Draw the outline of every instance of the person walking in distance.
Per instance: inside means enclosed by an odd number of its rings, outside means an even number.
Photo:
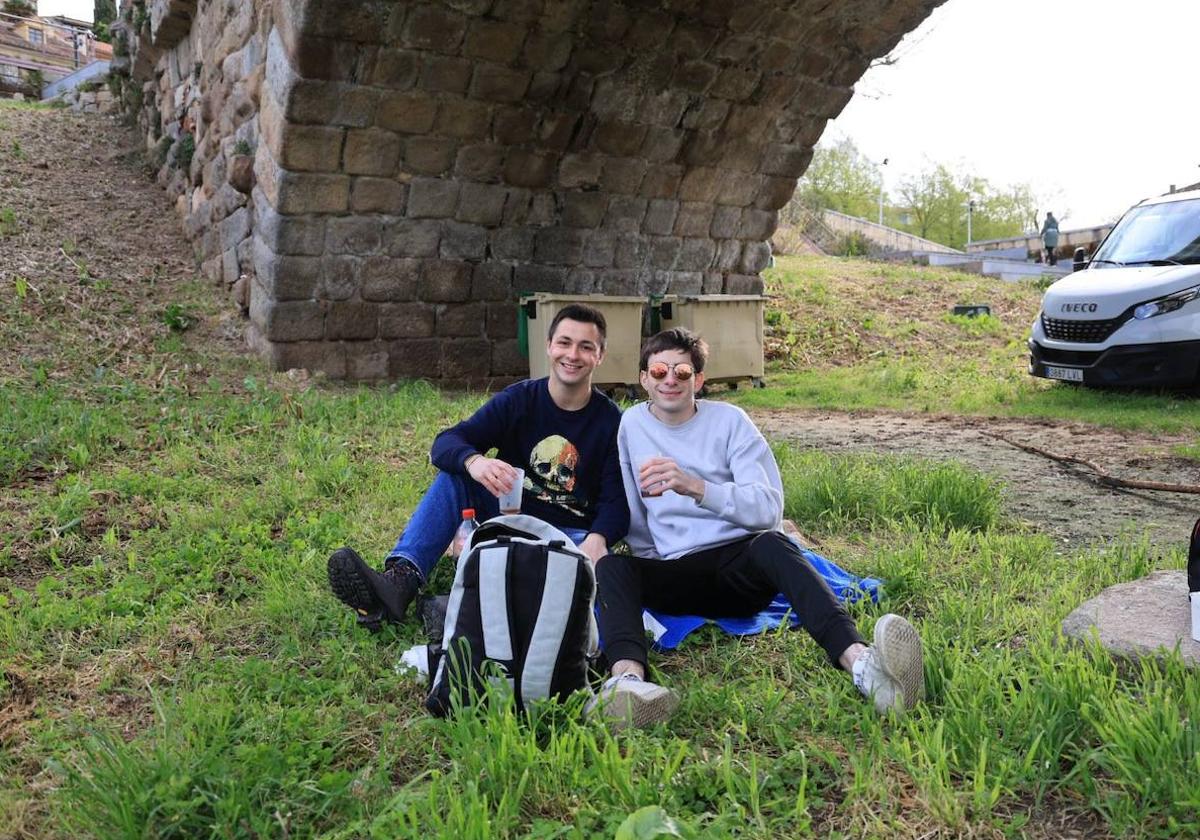
[[[1059,239],[1059,225],[1052,212],[1047,212],[1046,217],[1041,229],[1041,235],[1044,248],[1046,262],[1050,265],[1057,265],[1057,255],[1056,251]]]

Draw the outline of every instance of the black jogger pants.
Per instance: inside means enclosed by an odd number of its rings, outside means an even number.
[[[766,607],[778,592],[786,595],[804,628],[823,649],[836,668],[840,656],[851,644],[863,641],[847,611],[822,578],[807,561],[794,542],[780,532],[766,531],[720,546],[692,553],[674,560],[647,559],[610,553],[597,566],[599,631],[609,662],[627,659],[647,664],[648,647],[641,614],[643,607],[673,615],[695,615],[712,618],[754,615]]]

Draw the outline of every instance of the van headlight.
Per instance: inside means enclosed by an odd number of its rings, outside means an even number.
[[[1133,318],[1143,320],[1160,315],[1176,311],[1188,302],[1200,297],[1200,286],[1195,286],[1159,299],[1144,303],[1136,307],[1133,312]]]

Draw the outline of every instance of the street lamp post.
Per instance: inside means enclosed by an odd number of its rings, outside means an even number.
[[[882,169],[880,170],[880,184],[878,200],[878,224],[883,227],[883,213],[884,191],[884,181]],[[888,163],[888,158],[884,158],[879,166],[886,166]]]
[[[975,202],[973,199],[969,199],[967,206],[967,234],[966,245],[969,246],[972,241],[972,222],[973,212],[975,208]]]

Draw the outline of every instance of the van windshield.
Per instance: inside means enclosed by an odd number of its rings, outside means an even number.
[[[1109,268],[1129,265],[1182,264],[1200,264],[1200,199],[1135,207],[1126,213],[1094,256],[1091,262],[1094,268]]]

